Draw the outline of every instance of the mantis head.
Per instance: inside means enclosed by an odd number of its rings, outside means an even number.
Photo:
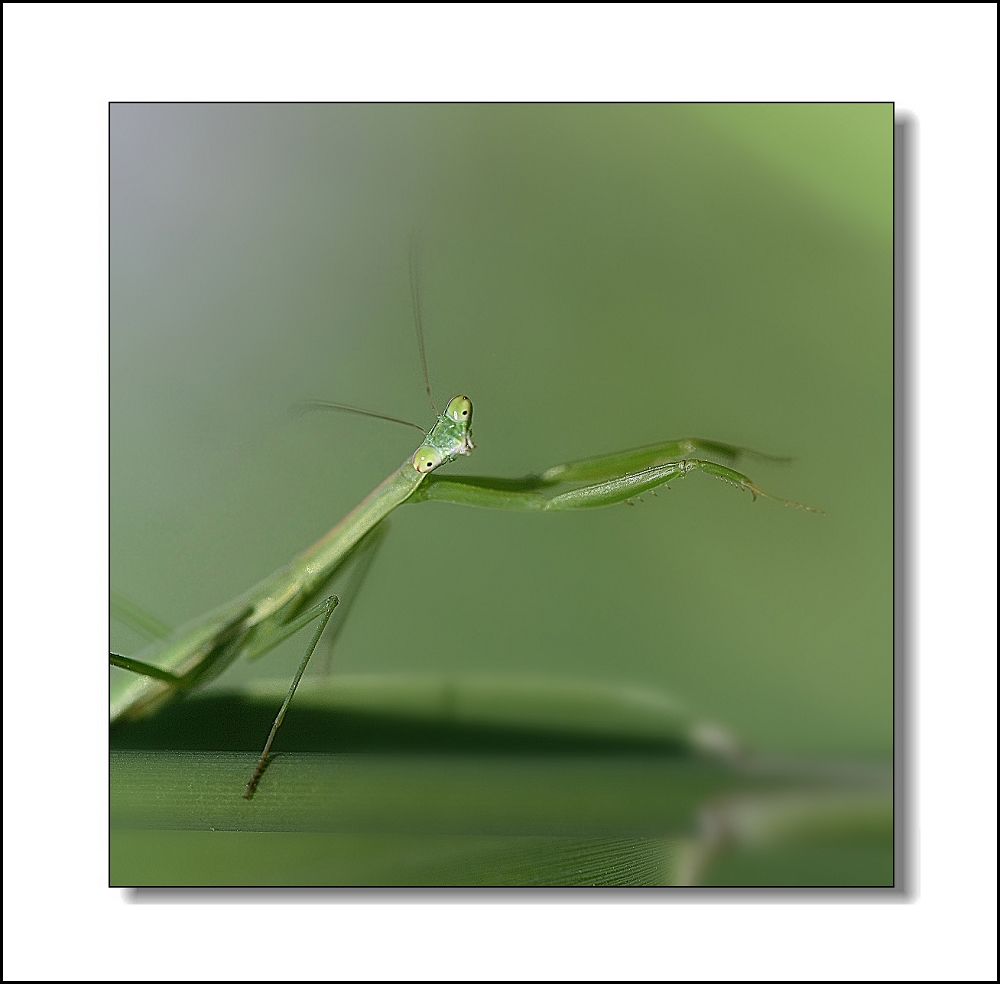
[[[473,408],[471,400],[463,394],[452,399],[413,456],[413,466],[418,472],[429,473],[442,465],[450,462],[460,455],[468,455],[474,448],[471,432]]]

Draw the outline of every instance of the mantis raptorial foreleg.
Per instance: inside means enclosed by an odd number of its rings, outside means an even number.
[[[627,501],[696,470],[709,474],[752,494],[755,499],[758,495],[818,514],[821,510],[765,493],[746,476],[725,464],[699,457],[676,457],[694,450],[712,453],[732,461],[744,456],[771,457],[730,445],[696,439],[685,439],[559,465],[539,474],[516,479],[499,479],[476,476],[447,476],[432,474],[414,494],[411,501],[436,500],[483,507],[531,511],[564,510],[602,506]]]
[[[747,458],[787,464],[792,458],[772,455],[730,444],[698,438],[683,438],[613,453],[581,459],[552,467],[539,475],[539,480],[546,485],[557,483],[605,479],[684,459],[721,459],[722,463],[732,466]]]

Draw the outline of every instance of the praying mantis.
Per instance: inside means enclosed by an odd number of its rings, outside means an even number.
[[[456,395],[440,413],[434,405],[424,347],[414,258],[411,252],[410,275],[414,317],[426,391],[437,420],[425,434],[419,425],[367,410],[316,400],[301,406],[303,410],[326,409],[363,414],[415,427],[424,434],[421,444],[396,469],[318,541],[243,594],[171,634],[164,634],[148,615],[119,603],[118,614],[151,637],[160,636],[137,659],[111,653],[111,664],[135,675],[125,687],[111,698],[111,723],[143,717],[173,698],[213,680],[238,658],[259,658],[313,622],[315,629],[242,796],[251,799],[267,763],[273,741],[306,669],[340,599],[329,591],[335,577],[353,564],[363,577],[387,531],[386,518],[404,503],[435,501],[489,508],[538,512],[584,509],[627,502],[698,470],[752,494],[815,513],[821,510],[766,493],[735,467],[744,457],[776,460],[771,456],[714,440],[684,438],[565,463],[519,478],[442,475],[439,470],[475,449],[472,437],[473,403],[467,395]]]

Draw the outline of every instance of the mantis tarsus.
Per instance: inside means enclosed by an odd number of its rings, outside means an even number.
[[[732,466],[745,456],[772,457],[728,444],[692,437],[558,465],[538,474],[512,479],[471,476],[449,477],[437,473],[441,467],[472,451],[472,401],[465,395],[454,396],[411,456],[314,545],[243,594],[167,637],[141,660],[111,654],[111,664],[139,675],[111,704],[111,721],[143,717],[177,694],[192,689],[217,676],[238,657],[258,658],[314,620],[318,623],[243,795],[250,799],[266,764],[271,745],[301,678],[339,600],[327,591],[335,575],[354,561],[367,568],[386,530],[384,519],[402,503],[432,500],[501,509],[532,511],[581,509],[626,502],[697,470],[726,481],[741,490],[813,512],[820,510],[767,494]],[[161,628],[136,611],[122,611],[122,616],[152,637],[161,634]],[[414,287],[414,308],[425,383],[433,407],[424,353],[417,295]],[[384,417],[367,411],[318,401],[305,407],[336,409]]]

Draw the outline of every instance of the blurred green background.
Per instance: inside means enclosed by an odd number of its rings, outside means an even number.
[[[519,515],[432,503],[403,507],[338,644],[336,666],[345,673],[517,674],[635,685],[674,694],[701,716],[724,723],[758,753],[888,762],[892,748],[892,106],[868,105],[116,105],[111,108],[111,587],[176,626],[246,589],[321,535],[413,451],[412,431],[341,414],[290,419],[287,411],[298,399],[325,398],[430,423],[412,327],[407,270],[407,242],[420,239],[426,353],[438,403],[461,391],[474,399],[476,453],[452,468],[470,474],[517,475],[576,458],[691,434],[796,457],[788,466],[752,463],[745,469],[763,489],[825,509],[822,518],[759,500],[698,474],[641,503],[570,514]],[[217,686],[267,676],[290,677],[304,644],[295,639],[261,664],[234,667]],[[455,618],[420,632],[443,585],[450,590]],[[134,654],[140,640],[113,624],[112,647]]]

